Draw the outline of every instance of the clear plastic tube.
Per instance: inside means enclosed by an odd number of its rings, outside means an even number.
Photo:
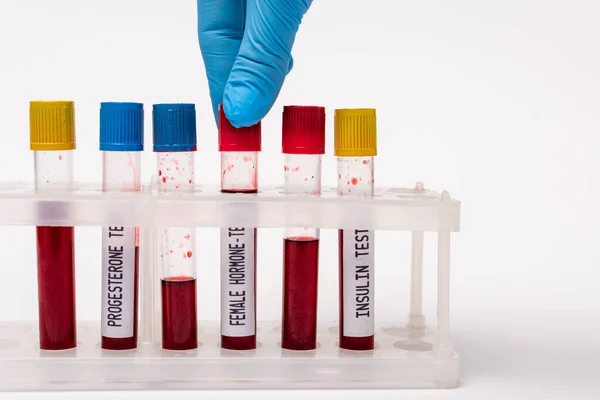
[[[44,350],[62,350],[76,347],[77,340],[76,335],[75,277],[74,254],[74,228],[59,226],[37,226],[36,229],[37,243],[39,324],[40,348]],[[73,150],[54,150],[52,151],[34,151],[35,187],[36,192],[41,192],[59,190],[72,190],[73,176]],[[63,219],[68,210],[56,204],[44,204],[38,211],[48,219]]]
[[[370,350],[374,348],[374,231],[362,229],[344,229],[339,231],[340,304],[340,329],[339,346],[344,349],[355,350]],[[340,196],[372,197],[374,193],[374,157],[337,157],[338,180],[337,189]]]
[[[256,250],[257,233],[255,227],[230,227],[221,229],[221,347],[233,350],[248,350],[256,348]],[[258,175],[258,152],[221,152],[221,188],[223,192],[234,193],[255,193],[258,189],[257,179]]]
[[[103,228],[102,237],[102,317],[101,321],[102,339],[101,345],[103,349],[112,350],[123,350],[137,348],[138,314],[139,237],[139,227],[108,226]],[[141,152],[103,151],[103,192],[141,191]]]
[[[197,311],[195,246],[196,240],[195,229],[184,227],[170,227],[162,229],[160,237],[161,243],[161,284],[162,306],[162,348],[170,350],[187,350],[197,348],[198,344],[197,323]],[[192,192],[195,179],[194,152],[157,152],[157,173],[159,181],[159,191],[165,193]]]
[[[316,349],[318,273],[319,238],[319,229],[307,227],[287,227],[284,234],[283,306],[282,348],[292,350],[311,350]],[[289,194],[320,195],[321,191],[321,155],[291,154],[286,154],[284,169],[284,191]]]
[[[221,152],[221,192],[242,193],[255,193],[258,189],[258,152]]]

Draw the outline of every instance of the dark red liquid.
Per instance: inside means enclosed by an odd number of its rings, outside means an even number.
[[[256,193],[259,191],[256,189],[222,189],[221,192],[224,193],[244,193],[249,194]]]
[[[221,347],[225,349],[234,350],[249,350],[256,349],[256,334],[249,336],[237,337],[221,335]],[[255,278],[253,283],[254,287],[254,292],[255,296],[254,301],[254,308],[251,316],[254,320],[254,325],[256,328],[256,275],[257,267],[256,269],[257,253],[257,230],[255,227],[254,232],[254,276]]]
[[[298,350],[311,350],[316,348],[317,308],[318,272],[319,239],[299,237],[284,239],[283,303],[283,321],[281,345],[283,349]]]
[[[162,304],[162,348],[169,350],[187,350],[194,349],[198,347],[196,295],[196,279],[191,277],[181,276],[164,278],[161,282]]]
[[[127,350],[137,348],[138,316],[138,283],[139,261],[139,246],[135,246],[134,269],[134,301],[133,324],[133,336],[126,338],[114,338],[102,336],[101,343],[101,348],[108,350]]]
[[[74,227],[51,227],[45,226],[36,228],[37,238],[38,289],[40,348],[44,350],[62,350],[76,347],[76,322],[74,252]]]
[[[344,305],[343,266],[343,230],[339,230],[339,284],[340,288],[339,293],[339,318],[340,322],[339,337],[339,347],[348,350],[370,350],[374,349],[374,335],[363,337],[351,337],[343,335],[344,329],[344,314],[343,309]]]
[[[221,347],[225,349],[234,350],[249,350],[256,349],[256,334],[249,336],[239,337],[227,336],[221,335]],[[254,319],[254,325],[256,328],[256,279],[257,243],[257,231],[255,227],[254,232],[254,275],[255,279],[253,283],[255,296],[253,313],[251,317]],[[222,193],[257,193],[257,189],[222,189]]]
[[[256,349],[256,335],[240,337],[226,336],[221,335],[221,347],[225,349],[234,350],[251,350]]]

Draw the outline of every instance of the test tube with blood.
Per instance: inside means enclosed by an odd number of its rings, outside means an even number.
[[[283,308],[281,347],[290,350],[311,350],[316,349],[318,273],[319,243],[319,229],[307,227],[287,227],[284,232]],[[282,150],[285,155],[284,174],[284,193],[292,195],[319,196],[321,192],[321,158],[325,148],[325,111],[324,107],[308,106],[285,106],[283,113],[282,138]]]
[[[374,343],[374,230],[358,229],[339,229],[340,305],[340,323],[339,344],[340,348],[351,350],[373,350]],[[376,153],[376,113],[374,109],[337,109],[334,116],[335,152],[337,159],[338,182],[337,186],[338,196],[374,197],[374,157]]]
[[[195,243],[195,229],[186,227],[167,227],[161,229],[160,235],[161,269],[162,331],[162,348],[169,350],[188,350],[198,348]],[[163,194],[189,192],[193,192],[195,169],[194,156],[197,141],[195,108],[194,104],[154,104],[153,109],[153,149],[156,154],[159,193]]]
[[[63,350],[76,347],[75,267],[74,262],[74,228],[70,226],[36,226],[38,291],[39,331],[40,349],[45,350]],[[76,147],[75,136],[74,105],[72,101],[31,101],[30,106],[30,148],[34,151],[35,191],[39,193],[70,191],[73,185],[73,151]],[[68,211],[62,203],[46,202],[40,205],[38,214],[46,220],[63,220],[68,218]]]
[[[108,350],[124,350],[137,348],[138,314],[139,232],[139,228],[128,226],[107,226],[102,229],[102,283],[101,348]],[[141,190],[141,157],[143,149],[143,105],[139,103],[101,102],[100,115],[100,149],[103,153],[103,172],[102,191],[107,192],[136,192]]]
[[[256,245],[257,235],[256,228],[251,226],[233,226],[221,229],[221,348],[233,350],[248,350],[256,348]],[[222,106],[220,106],[218,119],[219,131],[219,150],[221,154],[221,191],[225,193],[256,193],[258,189],[258,153],[261,148],[261,122],[250,127],[234,128],[227,119]]]

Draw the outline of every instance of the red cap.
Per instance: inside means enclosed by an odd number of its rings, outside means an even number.
[[[325,154],[325,108],[317,106],[284,106],[283,114],[282,133],[282,151],[286,154]]]
[[[219,151],[222,152],[254,152],[261,151],[261,122],[249,127],[235,128],[226,117],[222,105],[219,105],[218,121]]]

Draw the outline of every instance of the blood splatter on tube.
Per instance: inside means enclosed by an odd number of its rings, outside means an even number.
[[[255,227],[236,226],[221,229],[221,348],[233,350],[250,350],[256,348],[256,249],[257,233]],[[221,191],[229,193],[256,193],[258,189],[258,153],[261,148],[261,122],[250,127],[234,128],[227,119],[221,105],[219,111],[219,150],[221,154]]]
[[[282,348],[290,350],[311,350],[316,349],[318,273],[319,243],[319,229],[306,227],[287,227],[284,234],[283,306],[283,318],[281,344]],[[324,107],[308,106],[285,106],[283,113],[282,140],[282,150],[285,155],[284,174],[284,193],[318,197],[321,192],[321,158],[325,148],[325,111]]]
[[[75,276],[74,255],[74,228],[65,226],[36,226],[39,324],[40,348],[44,350],[62,350],[76,347],[77,342],[76,335]],[[72,190],[73,180],[73,151],[76,147],[75,134],[74,103],[70,101],[31,101],[30,106],[30,148],[34,151],[35,185],[35,192],[44,192],[66,190]],[[64,219],[68,211],[62,203],[41,204],[38,213],[46,219]]]
[[[139,228],[129,226],[108,226],[102,228],[102,281],[101,348],[108,350],[123,350],[137,348],[138,308],[139,235]],[[139,103],[122,103],[107,102],[101,103],[100,114],[100,149],[103,153],[103,172],[102,191],[107,192],[136,192],[141,190],[141,157],[143,149],[143,105]]]
[[[340,348],[351,350],[372,350],[374,346],[374,231],[357,228],[339,230],[340,307],[340,327],[339,344]],[[372,197],[374,193],[374,157],[377,153],[376,138],[376,113],[374,109],[337,109],[334,115],[334,138],[338,177],[338,195],[345,196]]]
[[[162,348],[169,350],[190,350],[198,347],[197,318],[196,268],[195,253],[195,229],[184,227],[165,227],[160,231],[161,273],[162,325]],[[154,104],[153,109],[153,148],[156,155],[159,193],[180,193],[193,191],[195,176],[194,155],[197,143],[195,106],[191,104]]]

